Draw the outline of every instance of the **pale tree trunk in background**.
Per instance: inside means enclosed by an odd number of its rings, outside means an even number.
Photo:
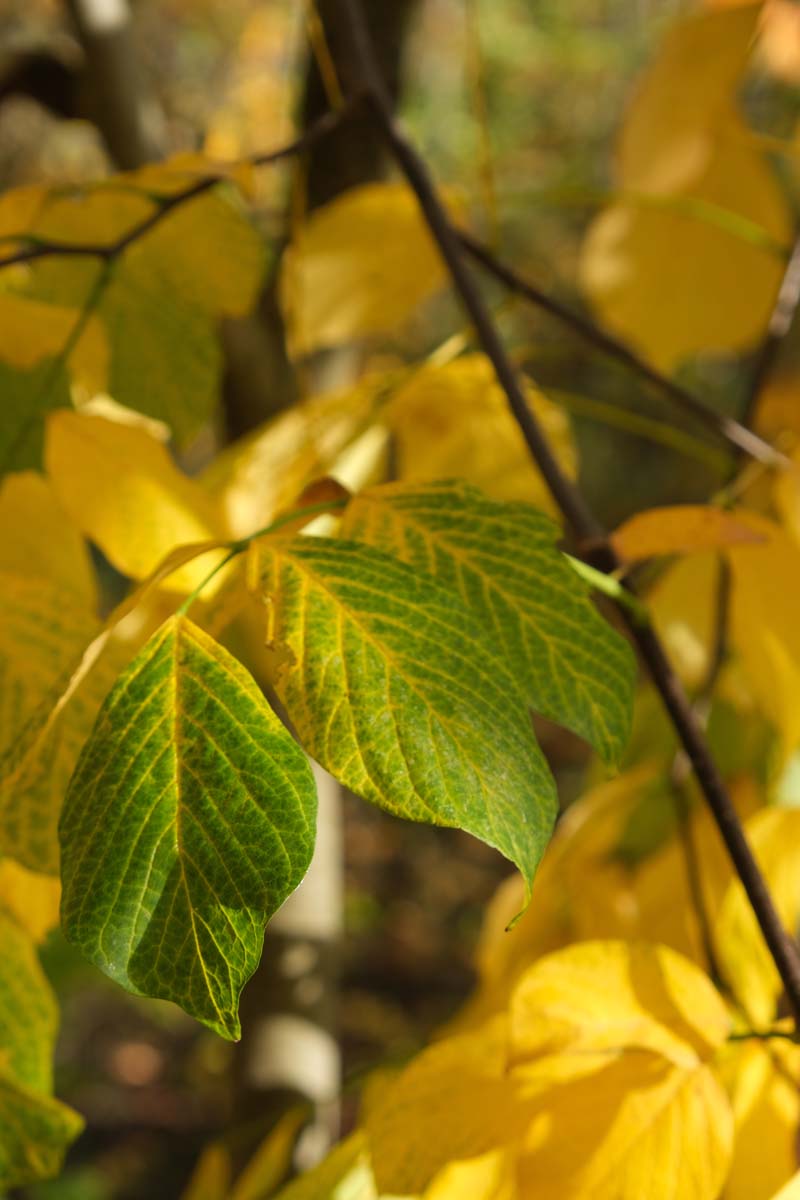
[[[316,768],[320,799],[317,847],[308,877],[270,923],[261,967],[245,994],[247,1020],[243,1023],[243,1093],[249,1113],[264,1112],[265,1103],[277,1115],[303,1095],[314,1101],[315,1114],[300,1143],[297,1167],[306,1168],[322,1157],[339,1133],[337,1097],[340,1089],[341,1062],[336,1036],[340,962],[339,944],[343,931],[342,797],[338,783]],[[316,145],[307,162],[306,197],[310,211],[348,188],[382,177],[387,164],[385,154],[372,124],[357,117]],[[400,62],[409,21],[420,0],[383,0],[369,9],[384,68],[395,101],[399,93]],[[339,32],[343,19],[339,0],[318,0],[317,7],[338,77],[346,85],[351,66],[341,53]],[[313,370],[315,386],[345,385],[358,363],[348,350],[326,356]],[[314,60],[309,61],[302,121],[307,126],[331,106]],[[262,300],[262,311],[283,346],[281,318],[272,288]]]

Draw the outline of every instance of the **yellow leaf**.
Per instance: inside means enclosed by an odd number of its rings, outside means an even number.
[[[705,953],[689,884],[683,841],[676,829],[666,832],[666,840],[632,864],[619,852],[632,821],[658,803],[669,800],[661,767],[656,763],[645,763],[592,790],[572,804],[560,822],[535,880],[532,905],[511,931],[506,926],[523,905],[519,880],[511,878],[501,886],[487,911],[477,953],[480,984],[474,997],[448,1028],[453,1032],[470,1028],[508,1005],[510,994],[532,962],[571,942],[602,938],[644,939],[661,942],[705,967]],[[702,807],[691,814],[691,836],[702,865],[700,884],[707,913],[712,922],[731,876],[729,860],[714,823]],[[733,801],[742,817],[752,810],[754,801],[749,789],[737,785]]]
[[[781,735],[784,753],[788,755],[800,741],[800,705],[796,702],[800,691],[800,624],[797,619],[796,597],[800,592],[800,546],[774,523],[753,514],[747,514],[746,521],[763,539],[760,545],[731,547],[726,553],[731,565],[733,584],[731,624],[737,651],[758,705]]]
[[[283,306],[289,320],[293,353],[301,356],[317,349],[372,335],[392,333],[415,313],[423,300],[444,286],[447,277],[439,253],[428,232],[413,193],[406,185],[395,183],[374,183],[351,189],[311,215],[285,256],[281,284]]]
[[[789,1181],[771,1200],[800,1200],[800,1172],[797,1172]]]
[[[139,428],[91,415],[58,410],[48,424],[44,460],[55,491],[67,513],[88,538],[97,543],[116,568],[137,580],[147,575],[170,550],[179,545],[223,538],[227,532],[214,504],[198,483],[185,477],[173,463],[163,445]],[[216,551],[185,564],[163,582],[170,591],[189,591],[203,579],[221,555]]]
[[[716,630],[716,591],[719,568],[718,558],[714,553],[695,555],[688,559],[676,562],[659,580],[648,597],[648,604],[653,622],[677,671],[687,687],[694,688],[700,686],[706,677]]]
[[[490,362],[481,354],[469,354],[443,366],[426,366],[415,372],[410,382],[399,388],[387,407],[386,419],[396,438],[397,472],[402,481],[417,482],[454,477],[466,479],[499,500],[527,500],[550,512],[555,512],[549,492],[533,464],[516,421],[512,418],[505,395],[497,383]],[[577,472],[577,458],[568,419],[561,409],[529,385],[528,398],[564,470],[572,476]]]
[[[423,1051],[392,1083],[388,1084],[365,1117],[365,1129],[378,1190],[403,1194],[420,1192],[452,1161],[482,1155],[504,1147],[520,1137],[530,1121],[531,1107],[523,1102],[507,1072],[506,1021],[501,1015],[471,1034],[444,1040]]]
[[[717,1200],[728,1171],[732,1138],[732,1117],[727,1097],[713,1070],[702,1063],[685,1070],[648,1051],[627,1051],[587,1078],[556,1085],[543,1097],[541,1113],[532,1126],[518,1166],[519,1195],[544,1200],[656,1200]]]
[[[48,357],[56,357],[67,348],[82,317],[79,310],[49,304],[0,289],[0,352],[4,361],[20,367],[29,367]],[[70,355],[70,361],[75,379],[90,396],[106,387],[108,371],[108,348],[101,322],[94,316],[89,316]]]
[[[769,1026],[774,1019],[782,985],[740,881],[733,878],[724,896],[717,924],[717,943],[722,969],[741,1006],[757,1030]],[[800,810],[770,807],[755,814],[746,823],[747,836],[764,875],[785,928],[795,929],[800,919]]]
[[[656,1052],[680,1068],[689,1069],[706,1060],[722,1045],[730,1029],[730,1019],[721,998],[705,974],[685,958],[664,946],[610,941],[580,942],[543,958],[525,974],[513,992],[510,1020],[510,1054],[517,1065],[540,1056],[618,1053],[627,1048]]]
[[[7,474],[0,484],[0,526],[4,534],[0,546],[0,569],[21,575],[48,580],[70,594],[71,600],[89,612],[93,611],[97,602],[96,584],[86,543],[60,506],[49,482],[36,471]]]
[[[725,1200],[772,1200],[783,1184],[792,1179],[797,1167],[797,1140],[800,1127],[800,1097],[797,1082],[800,1077],[800,1047],[784,1041],[759,1041],[755,1039],[729,1044],[722,1061],[722,1077],[731,1098],[735,1125],[735,1140],[730,1175],[725,1190]],[[788,1191],[785,1200],[794,1194]]]
[[[521,1192],[550,1200],[638,1200],[645,1194],[653,1200],[716,1200],[727,1170],[731,1148],[732,1118],[725,1092],[708,1064],[726,1038],[731,1023],[721,997],[697,967],[665,947],[609,941],[578,943],[541,960],[526,973],[513,993],[510,1019],[511,1077],[540,1110],[527,1132],[519,1166]]]
[[[656,59],[640,83],[619,141],[617,184],[625,197],[604,211],[592,225],[582,250],[582,282],[603,321],[665,370],[698,351],[731,351],[751,346],[766,328],[783,270],[776,248],[791,241],[791,220],[786,200],[761,151],[753,146],[734,100],[747,61],[760,6],[752,3],[746,7],[694,14],[677,25],[666,38]]]
[[[513,1162],[505,1151],[495,1151],[483,1156],[460,1162],[454,1162],[445,1167],[435,1178],[424,1194],[424,1200],[517,1200],[518,1195]]]
[[[229,1191],[232,1175],[230,1154],[224,1146],[215,1142],[206,1147],[197,1163],[187,1186],[181,1196],[181,1200],[229,1200]]]
[[[660,555],[685,554],[718,549],[732,545],[762,542],[763,538],[759,533],[726,510],[706,505],[679,505],[658,508],[639,513],[625,521],[613,534],[611,540],[617,553],[629,562]]]
[[[3,858],[0,862],[0,904],[31,937],[37,943],[42,942],[48,933],[59,924],[60,881],[52,876],[31,871],[10,858]]]

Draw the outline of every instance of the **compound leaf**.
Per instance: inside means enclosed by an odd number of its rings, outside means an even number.
[[[457,596],[426,575],[369,546],[343,540],[301,537],[262,544],[263,582],[270,611],[271,640],[277,652],[276,687],[304,746],[340,782],[374,803],[404,818],[464,829],[499,850],[518,866],[528,886],[549,838],[556,809],[555,785],[532,733],[525,698],[485,630]]]

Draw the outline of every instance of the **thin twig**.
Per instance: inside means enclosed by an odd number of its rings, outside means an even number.
[[[37,239],[31,244],[0,259],[0,269],[18,264],[32,262],[47,257],[89,257],[108,261],[116,258],[163,220],[168,213],[227,180],[229,176],[215,173],[202,176],[183,189],[159,200],[155,211],[113,242],[75,244],[46,239]],[[358,105],[359,98],[355,97],[339,110],[326,112],[298,138],[276,150],[255,155],[242,161],[254,167],[266,166],[301,153],[338,127],[341,123]],[[19,240],[34,240],[21,233]]]
[[[537,420],[527,405],[515,371],[480,292],[463,259],[462,245],[439,197],[424,160],[397,127],[376,62],[359,0],[342,0],[347,28],[365,99],[381,129],[389,147],[415,193],[426,222],[447,265],[453,283],[471,319],[484,352],[491,361],[532,456],[563,515],[587,550],[593,549],[593,565],[610,574],[622,566],[607,542],[605,532],[574,483],[564,474]],[[705,740],[701,726],[653,628],[637,622],[626,607],[617,607],[661,696],[708,803],[782,979],[796,1022],[800,1023],[800,952],[783,928],[770,893],[745,836],[737,814]]]
[[[602,330],[591,321],[554,298],[500,260],[485,246],[466,231],[458,230],[458,237],[470,256],[508,288],[570,327],[577,335],[608,356],[617,360],[655,387],[674,404],[692,416],[715,434],[751,457],[774,467],[785,469],[793,465],[787,457],[738,421],[709,407],[676,382],[656,370],[621,341]]]
[[[769,321],[766,335],[762,343],[754,366],[742,419],[746,425],[751,424],[765,386],[775,367],[782,342],[790,331],[800,302],[800,236],[798,236],[786,265],[773,310]]]

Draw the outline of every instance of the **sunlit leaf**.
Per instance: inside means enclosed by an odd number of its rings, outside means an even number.
[[[521,980],[512,998],[511,1033],[512,1076],[532,1096],[538,1096],[541,1110],[528,1129],[519,1164],[519,1188],[548,1200],[635,1200],[643,1195],[662,1200],[678,1196],[693,1200],[716,1200],[728,1170],[732,1145],[732,1114],[723,1087],[709,1063],[729,1032],[730,1020],[721,998],[703,972],[665,947],[615,942],[590,942],[573,945],[536,963]]]
[[[276,687],[305,749],[339,781],[363,797],[404,818],[465,829],[497,849],[518,866],[528,886],[551,832],[556,806],[554,783],[532,734],[525,698],[483,627],[455,595],[398,560],[362,544],[324,538],[301,537],[264,543],[262,550],[263,585],[268,607],[268,640],[276,650]]]
[[[509,1075],[507,1064],[507,1031],[505,1017],[499,1017],[473,1033],[439,1042],[424,1050],[380,1096],[366,1116],[365,1127],[378,1190],[404,1195],[421,1192],[450,1161],[478,1156],[508,1146],[523,1135],[532,1117],[532,1108]]]
[[[722,1060],[722,1076],[731,1097],[735,1124],[734,1150],[730,1173],[725,1189],[725,1200],[770,1200],[797,1170],[797,1138],[800,1125],[800,1099],[796,1082],[800,1075],[800,1048],[785,1041],[753,1039],[730,1044]]]
[[[284,260],[281,288],[284,311],[288,318],[294,353],[299,354],[376,334],[391,334],[412,316],[424,299],[444,286],[447,278],[441,257],[426,226],[413,192],[403,183],[373,183],[349,190],[312,214],[297,234]]]
[[[724,1043],[732,1025],[726,1009],[711,981],[693,963],[666,947],[615,941],[586,941],[544,957],[522,977],[512,996],[510,1050],[514,1063],[522,1063],[545,1055],[617,1052],[625,1048],[653,1051],[684,1069],[706,1060]]]
[[[246,672],[229,654],[185,618],[177,615],[163,625],[125,671],[106,700],[71,781],[62,816],[62,920],[67,936],[104,972],[133,992],[171,999],[225,1037],[239,1036],[237,1008],[239,991],[258,965],[265,923],[301,879],[311,856],[316,789],[306,760]]]
[[[445,587],[457,593],[481,621],[516,674],[532,708],[589,740],[608,762],[617,762],[629,733],[634,661],[628,646],[597,613],[582,584],[555,546],[559,530],[539,512],[528,505],[496,503],[465,484],[450,483],[425,486],[391,485],[362,491],[350,504],[343,517],[342,534],[394,554],[419,571],[427,571]]]
[[[4,1189],[22,1185],[57,1173],[67,1147],[81,1131],[83,1123],[78,1114],[52,1098],[52,1070],[51,1061],[57,1026],[57,1010],[50,987],[40,966],[31,939],[10,919],[0,913],[0,941],[4,950],[0,959],[0,1186]]]
[[[775,1017],[778,1000],[782,993],[782,984],[740,880],[732,879],[723,899],[718,921],[718,947],[722,967],[740,1005],[756,1028],[768,1027]],[[800,919],[800,810],[769,807],[753,815],[746,824],[747,835],[761,868],[785,928],[796,929]]]
[[[385,418],[395,435],[398,478],[411,482],[457,477],[477,485],[496,499],[526,500],[555,514],[552,499],[532,460],[518,426],[510,412],[507,399],[496,381],[490,362],[481,354],[469,354],[442,366],[422,366],[405,386],[399,387],[388,405]],[[568,419],[561,409],[528,384],[527,397],[565,473],[575,475],[578,462]]]
[[[518,1165],[519,1194],[536,1196],[538,1200],[637,1200],[646,1195],[651,1200],[717,1200],[728,1172],[732,1147],[733,1125],[728,1099],[714,1071],[702,1062],[684,1070],[655,1054],[633,1049],[620,1056],[608,1055],[605,1066],[586,1077],[557,1084],[543,1097],[541,1117],[533,1123]],[[550,1061],[556,1075],[562,1060],[555,1055]]]

